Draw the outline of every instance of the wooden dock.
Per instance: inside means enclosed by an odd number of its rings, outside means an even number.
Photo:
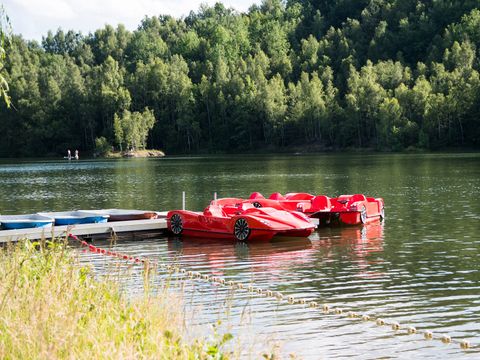
[[[160,218],[156,219],[138,220],[123,221],[100,223],[81,224],[66,226],[56,226],[49,228],[35,228],[12,230],[0,230],[0,243],[15,242],[24,239],[29,239],[33,240],[40,239],[44,237],[48,239],[64,236],[68,233],[83,237],[100,237],[107,238],[114,235],[125,233],[148,232],[164,232],[167,228],[166,213],[160,213]]]
[[[66,226],[56,226],[49,228],[32,228],[13,230],[0,230],[0,244],[10,242],[16,242],[24,239],[37,240],[43,238],[50,239],[56,237],[60,237],[64,236],[68,233],[81,237],[107,239],[111,237],[134,238],[140,233],[153,235],[164,232],[167,228],[167,223],[166,219],[167,211],[158,213],[160,218],[156,219],[121,221],[112,222],[82,224]],[[318,219],[313,218],[309,220],[318,227]]]

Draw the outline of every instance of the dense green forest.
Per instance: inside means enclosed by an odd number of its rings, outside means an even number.
[[[136,31],[130,32],[122,25],[105,27],[87,35],[61,30],[45,35],[41,44],[13,35],[6,44],[3,74],[10,87],[11,107],[0,104],[0,156],[54,155],[71,148],[93,152],[96,144],[119,147],[144,146],[163,149],[168,153],[180,153],[278,150],[300,146],[317,150],[329,150],[363,148],[385,151],[409,149],[479,148],[480,141],[480,13],[478,0],[266,0],[259,5],[252,6],[247,13],[239,13],[219,3],[212,7],[204,6],[182,19],[162,15],[144,18]]]

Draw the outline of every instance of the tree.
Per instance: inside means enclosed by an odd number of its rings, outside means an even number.
[[[265,117],[264,128],[263,130],[266,144],[274,144],[276,141],[278,145],[284,145],[285,137],[285,131],[284,124],[287,107],[286,100],[286,90],[282,77],[277,73],[273,78],[269,80],[261,90],[260,97],[262,103],[261,106]]]
[[[291,103],[292,102],[289,119],[303,129],[303,137],[306,142],[316,141],[314,142],[324,143],[323,135],[327,126],[328,116],[326,104],[326,96],[322,82],[317,73],[309,74],[302,72],[300,81],[295,85],[290,84]]]
[[[117,61],[108,55],[104,63],[94,69],[90,80],[93,84],[92,101],[97,103],[97,109],[99,113],[101,121],[103,135],[108,139],[112,139],[113,135],[113,120],[114,114],[119,113],[130,108],[131,98],[129,91],[124,85],[124,70]]]
[[[114,126],[115,140],[119,145],[121,150],[126,149],[137,150],[146,148],[146,143],[149,131],[153,128],[156,120],[152,110],[147,108],[142,112],[131,112],[125,109],[121,115],[115,114],[114,119]]]
[[[131,33],[126,29],[124,25],[120,24],[116,29],[109,25],[106,25],[104,29],[100,29],[95,31],[94,35],[89,37],[87,41],[91,46],[96,59],[97,63],[102,63],[107,60],[108,56],[112,58],[123,65],[125,59],[124,54],[131,37]]]
[[[156,58],[166,58],[168,51],[168,47],[156,29],[150,28],[142,29],[135,31],[126,48],[125,53],[127,59],[131,64],[136,65],[138,62],[147,63]]]
[[[66,54],[71,55],[76,51],[77,47],[81,45],[83,41],[82,35],[71,30],[65,33],[59,28],[54,36],[51,31],[48,31],[47,36],[42,38],[42,45],[46,52],[53,54]]]
[[[3,6],[0,6],[0,97],[4,97],[3,98],[8,108],[10,105],[10,98],[8,94],[9,87],[7,81],[3,75],[4,69],[4,62],[6,55],[5,44],[8,37],[8,32],[7,28],[9,25],[9,20],[7,16],[4,11]]]
[[[349,92],[346,96],[348,110],[352,112],[351,120],[355,122],[357,135],[357,144],[359,147],[377,145],[378,141],[377,123],[378,119],[378,113],[380,105],[387,96],[385,89],[377,82],[378,78],[374,70],[373,64],[368,61],[366,65],[359,72],[352,66],[350,77],[348,81]]]
[[[430,148],[430,143],[428,135],[429,130],[425,121],[426,114],[429,109],[430,98],[432,94],[432,87],[429,81],[422,75],[417,78],[413,87],[411,89],[402,83],[395,90],[395,96],[399,103],[403,111],[403,116],[408,120],[417,126],[418,132],[418,138],[416,139],[410,138],[410,142],[402,144],[404,146],[417,145],[422,148]],[[397,150],[400,144],[397,144]]]

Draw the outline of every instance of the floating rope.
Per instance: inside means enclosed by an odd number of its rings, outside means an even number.
[[[274,298],[278,301],[285,301],[289,304],[301,304],[314,309],[319,309],[325,314],[334,314],[346,317],[352,319],[357,319],[366,322],[373,322],[379,326],[389,326],[397,335],[402,333],[407,335],[420,334],[427,340],[436,340],[441,341],[446,344],[454,343],[459,345],[461,349],[467,349],[480,348],[480,345],[473,345],[467,340],[454,339],[445,334],[435,334],[431,331],[427,330],[419,330],[412,326],[402,325],[395,321],[390,322],[378,317],[374,317],[367,314],[361,314],[351,311],[346,312],[341,308],[333,308],[326,304],[319,305],[317,302],[304,299],[298,299],[293,296],[284,296],[281,292],[261,289],[250,284],[247,286],[240,282],[228,281],[222,278],[215,276],[211,276],[197,272],[193,272],[180,267],[157,262],[146,258],[141,258],[99,248],[80,239],[71,233],[66,236],[77,241],[91,252],[113,257],[123,260],[138,264],[142,263],[154,264],[170,273],[180,273],[186,275],[187,278],[222,285],[234,289],[244,290],[253,295],[265,297]]]

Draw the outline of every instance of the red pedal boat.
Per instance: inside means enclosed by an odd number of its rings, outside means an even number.
[[[384,207],[384,202],[382,198],[367,197],[363,194],[347,195],[342,195],[336,198],[331,198],[324,195],[314,195],[306,193],[290,193],[283,196],[279,193],[274,193],[266,200],[261,193],[252,193],[247,201],[256,207],[261,207],[266,206],[289,211],[299,211],[310,217],[320,219],[321,224],[328,224],[337,222],[350,225],[364,224],[376,221],[383,220],[385,216]]]
[[[234,239],[242,241],[268,240],[277,235],[292,237],[308,237],[313,231],[315,227],[304,214],[297,212],[291,212],[267,207],[257,208],[242,199],[227,198],[213,201],[203,212],[197,212],[182,210],[176,210],[168,212],[167,217],[168,228],[173,234],[197,237],[229,239]]]

